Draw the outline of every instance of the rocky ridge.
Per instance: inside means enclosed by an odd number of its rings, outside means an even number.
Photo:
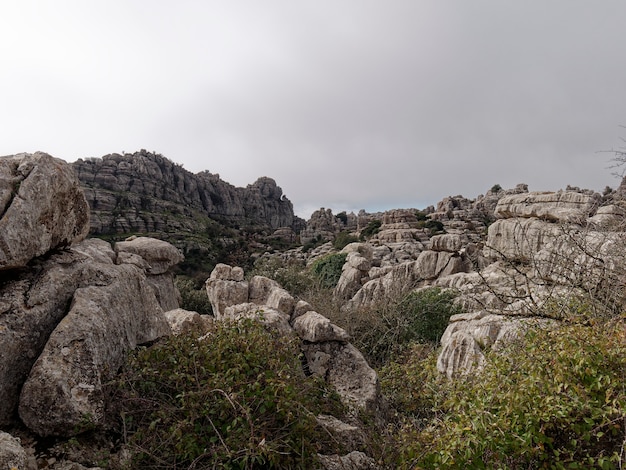
[[[240,268],[218,264],[207,282],[207,293],[213,304],[215,316],[209,317],[180,309],[178,292],[173,283],[172,268],[183,260],[182,252],[165,241],[147,237],[134,237],[112,244],[98,238],[87,239],[89,220],[86,202],[78,180],[67,164],[46,154],[22,155],[0,158],[0,179],[5,207],[0,223],[9,234],[23,227],[39,227],[43,214],[61,214],[67,219],[60,232],[48,237],[35,229],[32,233],[46,244],[21,243],[18,250],[8,242],[0,246],[2,259],[10,260],[0,272],[0,396],[0,463],[11,468],[86,468],[76,462],[49,460],[42,462],[35,461],[33,447],[22,447],[21,440],[5,432],[18,428],[20,435],[68,438],[103,427],[107,418],[105,384],[113,379],[130,350],[169,335],[201,330],[213,321],[251,317],[278,329],[283,334],[301,338],[307,373],[323,376],[338,392],[344,402],[355,410],[366,409],[375,413],[380,400],[377,373],[370,368],[360,352],[350,344],[347,334],[303,301],[298,302],[274,281],[258,276],[246,281]],[[322,456],[329,469],[338,462],[360,462],[352,468],[376,468],[373,460],[355,448],[347,456]],[[360,433],[358,429],[331,416],[320,416],[319,421],[329,432],[354,436]],[[37,175],[37,183],[50,191],[44,201],[28,178]],[[272,183],[259,185],[259,192],[271,198]],[[19,214],[11,207],[19,203]],[[55,201],[65,207],[54,207]],[[44,224],[46,231],[54,228]],[[116,458],[124,460],[123,452]]]

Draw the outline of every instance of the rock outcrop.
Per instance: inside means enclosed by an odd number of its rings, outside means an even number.
[[[245,188],[237,188],[220,179],[219,175],[205,171],[194,174],[160,155],[142,150],[133,154],[112,154],[99,158],[79,159],[73,165],[82,185],[92,213],[91,234],[137,233],[161,233],[205,230],[209,219],[223,220],[231,224],[246,226],[252,225],[274,229],[289,227],[299,231],[305,222],[294,216],[292,204],[283,194],[272,178],[262,177]]]
[[[343,329],[335,325],[305,302],[297,302],[275,281],[257,275],[249,281],[245,281],[242,268],[219,264],[206,282],[207,293],[217,318],[256,318],[268,325],[276,328],[284,334],[296,334],[303,342],[302,346],[308,372],[322,376],[337,390],[344,403],[356,409],[376,410],[380,401],[377,373],[369,366],[361,353],[348,342],[349,336]]]
[[[89,230],[89,208],[72,168],[63,161],[41,152],[33,154],[22,154],[0,158],[0,270],[23,267],[33,258],[44,254],[54,249],[70,245],[85,238]]]
[[[25,235],[30,230],[42,239],[37,247],[23,250],[19,263],[8,263],[0,274],[0,397],[0,426],[12,425],[19,418],[38,435],[72,435],[87,426],[97,425],[102,418],[102,384],[113,376],[129,351],[136,346],[171,333],[163,312],[163,307],[178,306],[176,289],[169,269],[182,259],[180,254],[173,246],[154,240],[141,240],[124,244],[117,249],[100,239],[84,239],[89,220],[87,206],[71,166],[45,154],[0,158],[0,167],[11,170],[3,175],[20,174],[14,181],[22,183],[2,188],[13,190],[12,197],[3,192],[6,209],[2,221],[5,227],[22,227]],[[158,282],[150,282],[153,276],[159,276]]]

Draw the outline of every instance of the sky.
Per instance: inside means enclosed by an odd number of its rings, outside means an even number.
[[[316,208],[331,208],[333,212],[425,207],[453,194],[473,198],[499,183],[505,189],[525,182],[531,191],[564,189],[568,185],[601,191],[607,186],[616,187],[620,181],[611,168],[612,151],[626,143],[626,41],[623,27],[626,11],[624,0],[246,0],[0,0],[0,155],[41,151],[69,161],[143,149],[158,152],[192,172],[210,171],[233,185],[244,187],[262,176],[272,177],[292,202],[297,215],[307,219]]]

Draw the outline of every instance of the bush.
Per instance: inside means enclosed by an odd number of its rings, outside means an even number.
[[[212,307],[210,302],[203,282],[199,283],[185,276],[176,276],[175,281],[175,285],[178,289],[181,295],[181,300],[180,307],[186,310],[193,311],[202,314],[212,314]]]
[[[303,263],[295,261],[291,262],[285,262],[277,257],[264,257],[257,260],[254,265],[254,269],[250,272],[250,276],[258,275],[270,278],[276,281],[291,294],[297,297],[308,291],[315,282],[314,278],[310,272],[306,270]]]
[[[370,238],[379,232],[382,225],[382,222],[379,220],[374,220],[369,222],[367,226],[362,230],[360,236],[361,240],[365,240]]]
[[[351,334],[353,343],[366,357],[371,366],[382,366],[403,352],[414,342],[436,344],[447,326],[449,317],[462,311],[453,301],[457,294],[453,291],[432,287],[402,295],[399,301],[386,300],[374,306],[345,313],[343,317],[335,320]]]
[[[344,253],[335,253],[323,257],[313,262],[311,266],[311,271],[321,284],[323,287],[330,288],[334,288],[337,284],[340,278],[343,266],[348,255]]]
[[[133,454],[132,468],[317,468],[317,453],[324,449],[334,451],[340,450],[318,426],[315,417],[321,413],[337,414],[343,412],[337,396],[326,388],[323,380],[304,376],[299,358],[299,344],[266,329],[257,322],[249,320],[237,323],[217,322],[209,333],[210,339],[198,340],[191,336],[171,337],[167,341],[139,351],[131,357],[121,375],[117,402],[121,405],[125,432],[130,433],[129,446]]]
[[[358,241],[358,238],[346,231],[341,231],[343,232],[338,233],[335,238],[332,244],[335,249],[340,250],[349,244]]]
[[[424,367],[423,363],[409,363],[388,368],[384,373],[383,386],[394,398],[395,404],[408,404],[417,397],[421,405],[410,410],[418,414],[429,408],[436,414],[425,426],[408,425],[399,435],[399,445],[402,450],[401,464],[407,467],[430,468],[623,468],[626,415],[626,387],[623,380],[626,367],[626,337],[623,323],[610,326],[570,324],[551,330],[540,329],[529,332],[524,340],[509,345],[507,349],[489,354],[487,366],[482,373],[452,381],[443,380],[436,373],[433,366]],[[425,396],[431,403],[424,403]]]

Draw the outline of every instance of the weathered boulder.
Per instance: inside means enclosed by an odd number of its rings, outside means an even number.
[[[55,328],[34,365],[22,389],[19,407],[20,418],[32,430],[42,436],[70,436],[88,427],[101,424],[104,417],[103,383],[111,379],[126,358],[127,353],[138,345],[152,341],[171,332],[152,289],[146,281],[145,273],[133,265],[123,264],[108,270],[110,281],[104,285],[94,285],[78,288],[74,293],[69,312]]]
[[[513,261],[529,262],[537,252],[563,234],[563,228],[557,224],[544,221],[537,218],[513,218],[497,220],[489,227],[487,240],[483,255],[493,260],[500,259],[507,259]]]
[[[165,317],[171,330],[173,335],[181,335],[193,332],[204,332],[212,322],[212,317],[208,315],[201,315],[196,312],[185,310],[181,308],[177,308],[166,312],[165,313]]]
[[[89,207],[71,166],[63,161],[41,152],[33,154],[22,154],[0,158],[0,270],[15,268],[25,266],[31,259],[43,255],[56,248],[68,246],[85,238],[89,231]]]
[[[27,456],[25,451],[21,444],[20,439],[16,438],[5,432],[0,431],[0,468],[10,470],[26,469]]]
[[[449,337],[448,341],[443,345],[437,361],[437,369],[441,372],[452,378],[460,374],[467,374],[478,371],[484,367],[486,361],[482,350],[474,338],[468,333],[461,331],[457,331]]]
[[[496,217],[503,218],[513,218],[517,217],[528,218],[536,218],[556,222],[577,222],[588,218],[594,210],[598,202],[597,198],[580,192],[572,191],[559,191],[557,192],[534,192],[523,194],[517,194],[504,196],[499,200],[495,210]]]
[[[218,319],[222,317],[226,307],[243,303],[247,303],[249,298],[249,291],[248,282],[244,280],[244,271],[239,267],[233,267],[223,264],[217,264],[209,277],[206,281],[206,288],[207,294],[212,306],[213,315]]]
[[[225,308],[224,313],[221,319],[239,320],[244,319],[251,319],[260,321],[263,324],[276,329],[281,333],[288,336],[293,334],[293,330],[289,323],[289,316],[282,312],[268,306],[264,306],[253,303],[241,303],[243,304],[232,305]]]
[[[343,341],[347,342],[350,338],[348,333],[343,329],[332,323],[329,319],[314,311],[309,311],[295,319],[292,326],[297,335],[303,340],[308,342],[315,343],[330,341]]]
[[[302,346],[310,372],[325,378],[327,382],[335,388],[341,399],[347,406],[355,408],[376,411],[380,401],[378,377],[376,373],[369,365],[361,353],[352,344],[343,342],[330,341],[319,343],[306,343]]]
[[[66,314],[74,292],[78,288],[90,285],[106,285],[113,281],[118,273],[113,261],[115,255],[109,244],[102,240],[90,239],[82,242],[65,251],[57,253],[33,265],[32,269],[15,271],[0,284],[0,394],[3,398],[0,402],[0,426],[11,423],[17,405],[20,389],[35,361],[43,349],[48,338],[56,326]]]
[[[448,252],[455,253],[461,250],[463,246],[463,241],[460,235],[456,234],[443,234],[433,236],[430,240],[431,244],[430,249],[434,251],[443,251]]]
[[[374,459],[359,451],[353,451],[343,456],[335,455],[319,455],[320,462],[324,470],[377,470],[380,468],[376,463]]]
[[[248,286],[249,291],[248,301],[258,305],[266,305],[283,313],[291,318],[296,301],[292,296],[275,281],[263,276],[253,276],[250,280]]]
[[[147,237],[139,237],[133,236],[124,241],[115,243],[114,249],[117,254],[124,253],[129,253],[138,255],[148,263],[147,274],[153,275],[157,275],[165,273],[173,267],[183,261],[184,257],[178,248],[165,241]]]

